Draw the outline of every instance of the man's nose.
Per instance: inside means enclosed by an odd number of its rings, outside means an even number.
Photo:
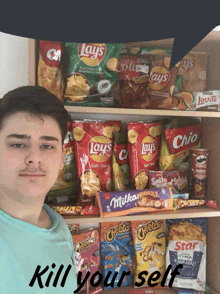
[[[30,147],[29,150],[28,154],[25,159],[25,163],[28,165],[36,166],[36,167],[40,165],[42,163],[42,159],[41,152],[39,149],[39,146],[38,148],[34,147]]]

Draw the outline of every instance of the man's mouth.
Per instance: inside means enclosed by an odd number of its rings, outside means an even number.
[[[23,174],[19,174],[19,176],[24,177],[28,177],[26,178],[31,177],[44,177],[45,175],[46,174],[32,173],[25,173]]]

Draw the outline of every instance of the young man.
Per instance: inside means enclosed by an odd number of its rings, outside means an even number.
[[[44,203],[45,196],[56,181],[59,171],[63,168],[64,156],[63,142],[67,131],[68,113],[59,99],[42,87],[34,86],[26,86],[15,89],[6,94],[0,102],[0,294],[54,293],[73,293],[76,288],[76,271],[74,263],[74,250],[71,235],[67,225],[61,216]]]

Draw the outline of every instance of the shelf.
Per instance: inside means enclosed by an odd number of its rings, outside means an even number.
[[[167,219],[188,218],[211,217],[220,217],[220,209],[214,209],[207,207],[200,207],[198,208],[187,208],[174,211],[160,212],[151,213],[145,214],[140,214],[123,216],[113,217],[108,217],[86,216],[74,216],[76,215],[70,216],[63,216],[67,224],[72,224],[74,220],[75,223],[88,223],[92,224],[104,222],[126,221],[130,221],[135,220],[135,221],[144,220],[148,220],[155,219],[153,220],[162,219]]]
[[[125,286],[118,288],[114,288],[102,291],[102,293],[107,294],[127,294],[127,291],[130,290],[137,290],[144,289],[146,292],[152,290],[154,294],[177,294],[177,291],[173,289],[166,288],[162,289],[157,289],[153,287],[146,287],[134,288],[133,285],[129,285],[131,286]]]
[[[129,115],[133,115],[154,116],[175,116],[194,117],[219,117],[220,119],[220,112],[197,111],[185,111],[169,110],[165,110],[143,109],[138,109],[116,108],[94,107],[71,106],[65,106],[65,107],[68,112],[79,113],[85,113],[92,114],[90,113],[103,114],[114,114]]]

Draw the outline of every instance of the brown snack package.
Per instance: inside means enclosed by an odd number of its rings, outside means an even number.
[[[187,199],[173,198],[173,210],[182,209],[180,208],[196,207],[205,206],[210,207],[215,209],[217,208],[216,201],[214,200],[203,200],[191,199]]]

